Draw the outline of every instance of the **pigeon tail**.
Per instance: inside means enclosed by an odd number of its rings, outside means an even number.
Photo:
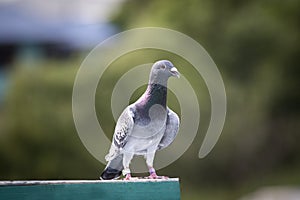
[[[118,178],[121,176],[123,168],[123,163],[122,165],[123,159],[123,154],[120,154],[110,161],[108,163],[106,167],[100,176],[100,179],[105,180],[117,179]]]

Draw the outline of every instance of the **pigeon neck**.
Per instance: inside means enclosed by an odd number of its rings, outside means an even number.
[[[149,83],[146,91],[144,95],[143,101],[141,103],[145,106],[150,108],[152,106],[156,104],[158,104],[164,107],[166,107],[167,93],[167,87],[166,87],[163,85],[158,84],[154,83]]]

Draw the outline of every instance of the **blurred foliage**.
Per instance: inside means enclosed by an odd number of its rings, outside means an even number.
[[[63,178],[84,178],[97,176],[99,172],[95,167],[98,163],[92,158],[82,145],[77,135],[73,124],[71,102],[71,98],[74,79],[76,71],[76,67],[65,66],[69,63],[60,63],[48,61],[38,68],[26,69],[17,69],[12,78],[12,83],[4,111],[6,117],[5,122],[5,132],[1,133],[0,150],[1,163],[0,168],[1,170],[0,179],[27,179],[48,178],[52,179]],[[83,170],[90,167],[90,171]]]
[[[96,107],[98,118],[106,133],[110,138],[114,128],[114,122],[110,107],[111,92],[118,79],[132,67],[162,58],[170,59],[189,80],[195,88],[201,105],[201,119],[199,133],[192,145],[182,157],[170,166],[160,170],[161,175],[180,176],[184,199],[233,199],[262,185],[271,184],[300,184],[300,156],[300,133],[300,101],[299,84],[300,86],[298,59],[300,52],[300,1],[296,0],[278,1],[263,0],[245,1],[230,0],[222,1],[210,0],[163,1],[129,0],[124,2],[119,13],[111,20],[123,29],[145,26],[162,26],[180,31],[192,37],[205,47],[218,66],[224,79],[228,101],[228,109],[225,127],[219,141],[213,151],[205,159],[199,160],[197,156],[209,120],[210,104],[207,90],[199,74],[194,72],[187,61],[169,52],[146,50],[131,53],[116,60],[105,72],[106,76],[100,80],[96,98]],[[16,69],[13,73],[10,92],[0,115],[1,122],[0,149],[0,179],[20,179],[97,178],[103,166],[87,152],[77,136],[72,117],[72,88],[77,69],[81,61],[75,59],[67,61],[48,61],[37,63],[37,67],[24,68],[22,63],[16,63]],[[171,94],[169,100],[170,107],[179,110],[175,96]],[[132,96],[131,101],[135,100],[143,91],[139,89]]]

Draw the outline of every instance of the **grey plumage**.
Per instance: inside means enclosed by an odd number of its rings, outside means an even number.
[[[165,148],[171,144],[174,140],[178,132],[179,126],[179,118],[177,114],[170,109],[168,109],[168,113],[166,125],[166,129],[164,134],[158,146],[157,150],[161,150]]]
[[[179,77],[179,73],[170,61],[164,60],[156,62],[152,67],[147,89],[143,95],[134,103],[130,105],[123,111],[118,120],[114,132],[112,144],[108,154],[105,159],[109,162],[100,177],[102,179],[111,179],[118,178],[121,174],[122,169],[124,175],[130,174],[129,165],[131,160],[134,155],[144,155],[151,175],[151,173],[156,175],[153,165],[153,161],[155,153],[158,150],[164,149],[172,143],[178,133],[179,125],[179,118],[175,112],[174,112],[166,106],[167,92],[167,82],[169,77],[174,76]]]

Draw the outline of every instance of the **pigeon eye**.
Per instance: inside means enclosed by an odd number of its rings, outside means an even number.
[[[164,69],[167,67],[164,65],[163,65],[159,68]]]

